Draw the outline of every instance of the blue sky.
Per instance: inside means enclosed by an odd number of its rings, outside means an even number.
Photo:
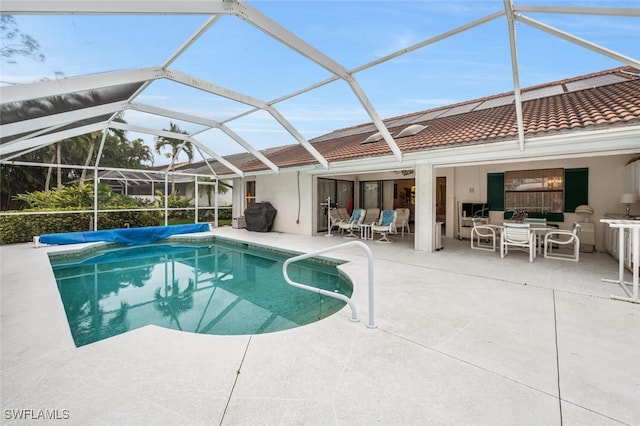
[[[354,68],[502,9],[504,1],[430,1],[285,1],[261,0],[248,3],[348,69]],[[2,64],[0,80],[11,83],[32,82],[61,73],[64,77],[161,65],[207,18],[202,16],[25,16],[16,16],[20,29],[38,40],[46,57],[42,63],[21,59],[17,65]],[[354,75],[382,118],[419,111],[457,102],[512,90],[511,63],[505,18],[501,18]],[[172,68],[265,101],[270,101],[329,77],[328,72],[238,18],[225,15],[174,64]],[[518,22],[517,27],[519,53],[520,85],[524,87],[619,66],[620,63]],[[337,81],[274,106],[308,139],[337,129],[371,121],[346,82]],[[639,18],[527,14],[531,18],[636,59],[640,56],[640,22]],[[156,81],[136,101],[223,121],[251,108],[167,81]],[[229,123],[230,127],[258,149],[297,142],[266,113],[260,112]],[[210,148],[224,155],[244,150],[217,129],[198,135]],[[640,1],[519,1],[515,4],[617,7],[640,7]],[[128,112],[125,118],[132,124],[158,128],[169,128],[169,119]],[[197,131],[199,126],[178,122],[187,131]],[[152,145],[153,136],[130,134],[129,138],[142,137]]]

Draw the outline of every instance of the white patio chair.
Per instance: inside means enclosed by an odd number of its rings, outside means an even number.
[[[339,224],[345,222],[349,221],[349,216],[347,212],[346,208],[341,207],[337,207],[330,210],[330,222],[329,226],[331,230],[335,229],[339,229]]]
[[[545,218],[530,218],[528,217],[524,219],[524,223],[527,223],[539,225],[547,225],[547,219]]]
[[[363,222],[365,215],[366,211],[363,209],[354,209],[350,218],[348,221],[339,223],[340,230],[344,233],[345,230],[348,231],[348,235],[343,235],[348,238],[355,238],[359,237],[353,232],[359,229],[359,225]]]
[[[536,255],[535,233],[530,228],[530,224],[504,223],[502,229],[500,241],[501,253],[501,258],[508,254],[509,247],[514,247],[524,249],[528,249],[529,253],[529,261],[532,262]]]
[[[500,227],[486,223],[481,218],[472,218],[473,223],[473,227],[471,231],[471,248],[482,250],[495,251],[497,242],[497,237],[499,234]]]
[[[544,258],[551,258],[574,261],[579,261],[580,241],[577,232],[580,227],[580,223],[574,223],[572,230],[556,230],[546,233],[544,237]],[[554,252],[555,245],[559,248],[573,245],[573,253],[562,253],[558,251]]]
[[[524,219],[524,223],[530,223],[532,228],[539,227],[547,227],[547,218],[530,218],[528,217]],[[539,229],[536,233],[536,245],[538,253],[542,252],[543,240],[544,234],[540,233],[545,231]]]
[[[372,225],[372,231],[375,235],[375,233],[382,235],[377,241],[382,242],[392,242],[387,238],[388,234],[392,234],[397,232],[395,223],[396,219],[396,212],[393,210],[383,210],[378,221]]]
[[[396,227],[401,229],[401,234],[403,238],[405,228],[407,229],[407,233],[410,234],[409,220],[410,218],[410,209],[406,208],[395,208],[396,216]]]

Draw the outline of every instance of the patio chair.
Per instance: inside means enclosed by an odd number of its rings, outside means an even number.
[[[528,217],[524,219],[524,223],[529,223],[532,228],[547,228],[547,218],[530,218]],[[536,245],[538,253],[542,251],[543,240],[545,229],[537,229],[535,237],[536,237]]]
[[[524,219],[524,223],[527,223],[539,225],[547,225],[547,219],[545,218],[530,218],[528,217]]]
[[[365,217],[359,225],[361,237],[363,239],[373,239],[372,230],[372,226],[377,221],[380,214],[380,208],[368,208],[365,212]]]
[[[535,233],[530,229],[530,224],[504,223],[503,226],[500,239],[501,258],[508,254],[509,247],[514,247],[524,249],[528,249],[529,253],[529,261],[532,262],[536,255]]]
[[[395,208],[396,216],[396,228],[401,228],[402,238],[404,235],[404,231],[406,227],[407,233],[410,234],[409,220],[410,218],[410,209],[406,208]]]
[[[495,251],[496,248],[497,238],[500,232],[500,227],[495,225],[490,225],[480,218],[472,218],[473,223],[473,227],[471,231],[471,248],[482,250]]]
[[[349,220],[349,216],[346,209],[347,208],[340,207],[336,208],[332,208],[330,211],[330,222],[329,226],[331,230],[335,229],[339,229],[339,223],[345,222]]]
[[[339,229],[344,233],[345,230],[347,230],[348,234],[343,236],[349,238],[357,238],[357,235],[353,232],[359,229],[359,225],[364,221],[366,211],[363,209],[354,209],[351,216],[348,221],[339,223]]]
[[[365,216],[362,222],[362,223],[370,225],[372,225],[377,222],[378,219],[380,215],[380,209],[378,208],[367,208],[366,211]]]
[[[572,230],[556,230],[546,233],[544,237],[544,258],[551,258],[574,261],[579,261],[580,244],[580,240],[577,234],[580,227],[580,223],[574,223]],[[573,245],[573,253],[562,253],[553,251],[556,246],[559,248],[565,246]]]
[[[396,212],[393,210],[383,210],[378,221],[372,225],[372,232],[375,234],[380,234],[381,238],[376,241],[380,242],[391,242],[387,237],[388,234],[397,233],[395,221],[396,219]]]

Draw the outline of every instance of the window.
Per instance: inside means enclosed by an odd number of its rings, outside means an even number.
[[[247,181],[246,184],[245,191],[246,201],[246,205],[247,207],[251,205],[256,202],[255,181]]]
[[[382,203],[382,186],[383,186],[381,181],[368,181],[364,182],[361,182],[361,196],[360,198],[361,202],[360,204],[361,208],[380,208]]]
[[[571,169],[550,169],[563,171],[563,212],[573,212],[578,205],[589,204],[588,196],[589,190],[589,172],[588,168],[575,168]],[[508,205],[506,201],[508,191],[517,192],[521,191],[513,191],[513,181],[508,188],[506,180],[508,176],[513,177],[512,173],[518,172],[507,172],[503,173],[487,173],[488,200],[491,211],[504,211],[504,218],[510,218],[513,207]],[[546,217],[552,221],[564,222],[564,216],[562,212],[556,213],[552,213],[547,209],[547,215],[533,211],[529,211],[531,217]],[[544,194],[549,196],[550,191]],[[558,203],[557,198],[554,202]]]
[[[560,168],[555,169],[547,169],[516,171],[506,171],[504,180],[505,190],[505,210],[510,211],[514,210],[545,214],[550,213],[562,213],[564,209],[564,170]]]

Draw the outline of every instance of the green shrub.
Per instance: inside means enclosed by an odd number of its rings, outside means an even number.
[[[34,236],[45,234],[88,231],[93,228],[93,213],[66,213],[38,214],[38,212],[85,210],[93,210],[93,184],[86,184],[81,187],[75,186],[64,187],[61,191],[38,191],[16,196],[16,198],[26,203],[31,209],[22,210],[23,215],[0,216],[0,244],[8,244],[32,241]],[[143,209],[147,207],[164,207],[164,194],[157,192],[159,202],[155,203],[131,197],[113,193],[108,185],[100,184],[98,194],[99,209],[119,210],[115,212],[98,212],[98,230],[133,227],[159,226],[164,224],[164,211],[146,210],[134,211],[130,209]],[[195,214],[193,210],[169,211],[169,223],[194,223]],[[175,192],[168,196],[168,208],[191,208],[190,199]],[[199,209],[199,222],[213,221],[214,208]],[[219,209],[219,221],[231,221],[231,208]]]
[[[91,230],[93,226],[93,213],[61,213],[59,214],[31,214],[4,216],[0,216],[0,244],[8,244],[32,241],[34,236],[53,233],[78,232]],[[134,227],[157,226],[164,224],[162,211],[129,211],[123,210],[116,212],[98,212],[98,230],[107,229],[122,228],[127,226]],[[32,209],[21,211],[25,213],[37,212],[39,210]],[[63,211],[72,209],[60,209]]]

